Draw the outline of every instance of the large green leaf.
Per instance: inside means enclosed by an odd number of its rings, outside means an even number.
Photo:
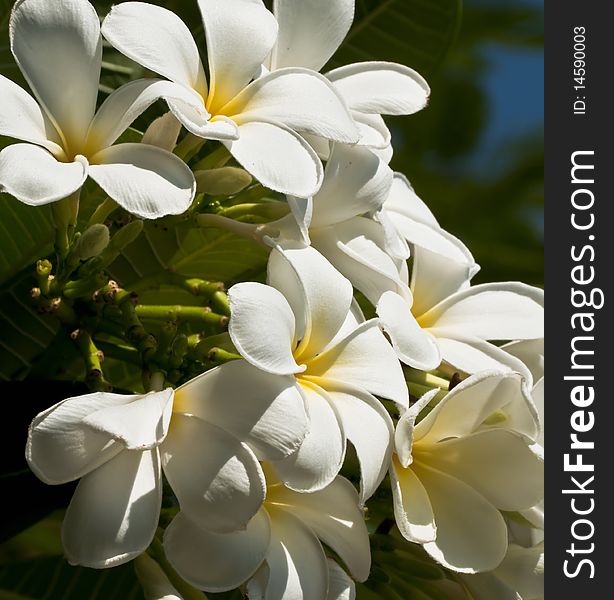
[[[88,569],[81,567],[72,567],[61,557],[46,557],[33,560],[8,563],[0,567],[0,600],[106,600],[112,598],[127,600],[143,600],[144,596],[131,563],[111,569],[101,570]]]
[[[350,32],[328,66],[332,68],[356,62],[378,60],[397,62],[411,67],[426,75],[432,72],[440,63],[453,42],[458,32],[461,20],[462,4],[461,0],[357,0],[355,19]]]

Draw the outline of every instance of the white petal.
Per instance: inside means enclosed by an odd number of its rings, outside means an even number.
[[[296,451],[305,437],[309,424],[303,397],[294,377],[273,375],[262,371],[242,360],[236,360],[215,368],[191,380],[175,391],[175,411],[192,414],[230,433],[250,446],[261,460],[278,460]]]
[[[299,234],[296,241],[298,241],[306,246],[310,246],[309,231],[313,214],[313,198],[299,198],[292,196],[288,196],[287,201],[294,219],[298,228]]]
[[[434,514],[437,531],[436,539],[424,545],[425,550],[436,560],[445,566],[455,571],[469,573],[492,570],[503,560],[507,549],[507,531],[504,519],[498,510],[473,489],[457,479],[448,475],[422,466],[414,465],[413,469],[428,493]]]
[[[400,360],[406,364],[415,368],[426,371],[432,370],[438,367],[441,361],[441,356],[436,340],[429,332],[422,329],[414,317],[405,299],[391,291],[387,291],[380,298],[376,310],[383,328],[389,336],[393,346]]]
[[[273,14],[268,11],[261,0],[198,0],[206,35],[210,77],[210,91],[207,108],[214,114],[244,88],[255,75],[274,45],[278,31],[278,26]]]
[[[543,498],[544,479],[543,462],[531,449],[520,435],[503,429],[494,429],[440,442],[429,456],[429,465],[459,479],[477,491],[496,507],[502,510],[513,511],[529,509]]]
[[[335,336],[343,324],[350,309],[353,290],[350,282],[345,278],[318,252],[312,248],[294,248],[289,245],[285,247],[277,246],[270,254],[267,271],[267,282],[283,294],[292,308],[297,326],[296,334],[301,340],[299,346],[294,353],[296,360],[308,360],[323,350]]]
[[[501,346],[505,351],[520,359],[527,367],[531,373],[532,379],[535,384],[544,376],[544,338],[539,339],[515,341]]]
[[[327,488],[308,494],[294,492],[282,486],[271,486],[267,502],[281,506],[299,520],[313,530],[316,536],[335,551],[338,556],[343,560],[353,577],[359,581],[367,580],[370,568],[370,552],[368,534],[364,519],[363,513],[358,504],[358,496],[355,489],[348,480],[338,476]]]
[[[391,146],[391,134],[383,119],[380,115],[374,115],[351,111],[352,116],[360,132],[360,137],[359,144],[367,147],[372,150],[377,150],[385,154]],[[388,165],[391,157],[385,156],[378,156]]]
[[[171,153],[156,147],[145,144],[127,143],[110,147],[99,152],[93,156],[89,174],[111,198],[128,211],[142,218],[152,219],[171,214],[181,214],[188,208],[195,194],[196,185],[193,174],[184,162]]]
[[[428,493],[417,476],[411,468],[403,468],[395,458],[390,469],[390,473],[395,519],[398,528],[405,539],[415,543],[424,543],[432,541],[436,538],[436,528],[433,511],[429,498]]]
[[[154,392],[141,396],[132,396],[132,401],[126,404],[111,405],[100,409],[87,415],[83,419],[83,423],[95,431],[105,434],[122,443],[128,450],[144,450],[151,449],[159,445],[166,436],[171,418],[174,394],[172,388],[159,392]]]
[[[403,215],[417,222],[434,227],[440,226],[439,225],[434,215],[428,207],[416,193],[405,175],[398,172],[394,172],[394,180],[390,192],[385,204],[385,209]]]
[[[322,386],[326,387],[325,381],[330,380],[342,382],[359,387],[375,395],[392,400],[399,405],[406,408],[408,404],[408,392],[401,366],[394,351],[380,330],[378,320],[372,319],[362,324],[344,339],[311,361],[305,374],[318,380]]]
[[[402,414],[396,426],[394,439],[397,458],[402,467],[407,468],[413,461],[412,453],[415,428],[417,418],[425,407],[440,393],[441,388],[434,388],[425,393]]]
[[[229,334],[239,353],[249,362],[261,370],[278,375],[288,375],[301,372],[306,368],[297,365],[293,356],[295,341],[295,320],[292,310],[285,297],[277,290],[272,287],[252,282],[245,282],[234,285],[229,291],[231,314],[229,326]]]
[[[59,139],[51,124],[46,118],[37,102],[22,88],[4,76],[0,75],[0,96],[3,100],[2,109],[0,116],[0,135],[33,143],[44,147],[57,155],[61,155],[62,150],[58,143]]]
[[[363,147],[335,144],[332,154],[326,166],[323,184],[320,190],[313,200],[313,215],[311,225],[316,228],[335,224],[365,213],[369,213],[379,210],[386,199],[392,182],[392,170],[369,150]]]
[[[190,31],[183,21],[173,12],[162,7],[143,2],[124,2],[113,7],[102,24],[102,34],[118,50],[136,62],[150,70],[196,91],[204,98],[208,94],[205,76],[198,50]]]
[[[430,92],[430,88],[424,79],[415,71],[405,66],[394,63],[380,62],[364,62],[344,66],[327,73],[328,79],[332,81],[352,110],[372,114],[407,115],[417,112],[426,106]]]
[[[410,300],[411,294],[394,261],[385,250],[386,241],[383,227],[378,223],[364,217],[356,217],[326,228],[310,230],[312,245],[324,255],[357,289],[363,293],[372,304],[376,305],[383,292],[390,290],[400,294]]]
[[[391,418],[386,410],[378,400],[369,394],[350,386],[328,383],[326,391],[339,415],[343,429],[348,439],[354,445],[360,466],[361,477],[360,488],[360,502],[362,506],[373,494],[386,475],[392,452],[392,443],[394,427]]]
[[[394,259],[403,261],[407,261],[411,254],[409,246],[406,240],[401,234],[396,225],[395,214],[382,209],[377,212],[373,215],[373,219],[383,226],[385,238],[385,247],[390,256]]]
[[[543,337],[544,321],[543,298],[543,290],[517,282],[482,284],[463,290],[444,300],[420,317],[420,321],[423,326],[443,328],[453,331],[460,336],[466,335],[488,340],[532,339]]]
[[[510,544],[506,557],[496,571],[496,575],[510,587],[518,592],[523,599],[532,600],[544,599],[544,547],[543,542],[531,548],[524,548],[515,544]]]
[[[86,0],[57,0],[51,3],[46,0],[25,0],[15,4],[11,14],[9,30],[12,51],[20,68],[34,93],[74,153],[81,153],[90,122],[95,112],[101,63],[102,49],[99,20],[94,7]]]
[[[206,139],[219,140],[238,140],[239,136],[239,130],[235,122],[224,116],[218,116],[211,118],[204,106],[204,104],[196,103],[190,99],[183,99],[167,96],[166,100],[169,107],[175,116],[183,125],[186,129],[195,135]]]
[[[302,492],[310,492],[321,489],[331,483],[340,471],[345,456],[346,442],[345,434],[339,421],[339,417],[331,400],[325,391],[318,387],[305,384],[301,384],[309,416],[309,429],[301,445],[295,453],[279,461],[275,461],[272,465],[280,479],[290,488]]]
[[[123,450],[123,445],[115,443],[109,434],[93,430],[82,422],[87,416],[110,406],[124,406],[133,400],[135,396],[96,392],[63,400],[37,415],[30,425],[26,450],[26,457],[30,467],[37,476],[45,482],[51,484],[60,484],[79,478],[93,470]]]
[[[224,532],[245,528],[250,519],[257,513],[264,499],[266,486],[262,471],[256,458],[246,445],[225,431],[196,417],[175,413],[168,436],[160,449],[164,472],[179,502],[181,508],[187,516],[201,527],[211,531]]]
[[[476,373],[480,371],[496,369],[502,371],[511,370],[522,374],[527,380],[531,379],[530,373],[524,364],[518,359],[497,346],[481,339],[467,336],[457,336],[456,332],[444,329],[428,329],[436,338],[444,360],[458,370],[468,373]]]
[[[442,230],[433,229],[429,230],[429,226],[421,226],[421,231],[417,232],[417,228],[403,221],[402,215],[398,220],[398,231],[408,236],[409,240],[415,239],[425,245],[413,244],[413,253],[411,288],[414,295],[414,310],[416,315],[422,315],[435,305],[451,296],[460,290],[468,288],[470,279],[479,271],[479,267],[473,260],[470,254],[463,258],[463,244]]]
[[[43,205],[63,199],[69,196],[81,187],[87,177],[88,171],[87,160],[82,156],[77,156],[74,162],[67,163],[59,162],[47,150],[35,145],[24,143],[18,143],[6,147],[0,153],[0,191],[8,193],[24,203],[33,206]]]
[[[326,0],[297,1],[291,0],[274,0],[274,12],[279,24],[279,37],[272,54],[271,68],[276,69],[288,66],[300,66],[319,71],[334,54],[350,29],[354,16],[354,0],[341,0],[333,2]]]
[[[73,565],[81,565],[93,568],[105,568],[125,563],[144,552],[151,542],[157,528],[162,495],[162,489],[158,450],[144,451],[124,451],[81,479],[67,510],[62,529],[62,541],[67,559]]]
[[[304,138],[313,148],[316,152],[319,157],[324,161],[328,160],[330,156],[332,143],[328,140],[315,136],[308,134],[301,134]]]
[[[190,105],[194,111],[200,111],[205,122],[210,116],[205,110],[201,99],[192,91],[172,82],[155,79],[140,79],[128,83],[117,89],[108,96],[97,112],[91,124],[88,136],[88,150],[92,153],[112,145],[117,139],[139,115],[143,113],[152,103],[161,98],[169,100],[173,99]]]
[[[265,596],[266,600],[321,600],[326,597],[328,582],[328,566],[322,546],[312,531],[298,519],[287,511],[276,507],[269,507],[269,512],[271,519],[271,541],[266,558],[269,568],[269,576]]]
[[[215,533],[202,529],[188,518],[184,512],[180,512],[166,529],[164,537],[164,545],[165,553],[169,561],[181,577],[195,587],[210,592],[221,592],[236,588],[252,576],[264,559],[270,541],[270,530],[269,517],[265,510],[260,510],[250,521],[244,530],[227,533]]]
[[[329,569],[329,583],[328,594],[325,600],[355,600],[356,594],[354,581],[349,577],[341,567],[339,567],[335,561],[329,558],[327,561]]]
[[[343,324],[336,335],[325,349],[328,350],[352,333],[358,326],[364,323],[366,319],[358,303],[355,298],[352,298],[352,302],[348,313]]]
[[[474,275],[478,268],[470,252],[460,240],[436,225],[424,224],[400,213],[386,209],[400,234],[410,243],[442,256],[451,262],[458,263],[457,269],[462,272],[457,288]],[[429,283],[436,279],[432,274]],[[426,273],[421,273],[423,278]],[[427,283],[420,286],[425,287]]]
[[[415,428],[415,438],[433,444],[447,438],[467,435],[476,431],[488,417],[499,411],[505,412],[508,406],[525,405],[525,410],[528,415],[526,421],[530,421],[535,410],[528,395],[528,391],[520,375],[511,372],[491,371],[483,371],[466,379],[449,392],[425,418]],[[535,420],[533,420],[533,431],[535,431]]]
[[[389,144],[385,147],[380,149],[375,147],[370,147],[371,151],[389,165],[394,155],[394,150],[392,144]]]
[[[176,145],[181,129],[181,124],[171,112],[168,112],[157,118],[149,125],[142,138],[141,143],[153,145],[166,150],[172,152]]]
[[[284,194],[306,198],[316,193],[322,184],[323,170],[321,161],[306,141],[292,130],[281,124],[260,121],[241,124],[239,128],[239,140],[224,143],[233,156],[243,167],[266,187]]]
[[[293,130],[344,143],[356,143],[359,138],[359,132],[341,97],[329,81],[320,74],[302,68],[285,68],[270,73],[254,81],[219,112],[230,117],[239,124],[251,121],[271,121],[283,124]]]

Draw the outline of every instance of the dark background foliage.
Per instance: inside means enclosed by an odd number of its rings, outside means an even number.
[[[357,0],[356,22],[343,46],[331,62],[330,67],[365,60],[389,60],[409,65],[425,75],[433,91],[428,109],[410,117],[389,119],[395,150],[392,167],[405,173],[444,227],[462,239],[483,267],[475,281],[518,280],[538,285],[543,283],[543,79],[542,75],[543,11],[541,0],[466,0],[462,7],[460,0]],[[58,381],[41,395],[41,384],[2,384],[3,400],[14,408],[4,422],[0,476],[5,504],[0,535],[0,598],[17,600],[48,599],[143,598],[130,566],[103,572],[71,568],[62,560],[59,539],[60,511],[72,494],[71,486],[51,488],[36,481],[25,468],[23,452],[27,423],[35,413],[71,393]],[[0,374],[16,372],[9,363],[17,357],[29,361],[35,354],[21,335],[10,337],[3,315],[27,310],[14,299],[29,286],[20,279],[20,271],[49,247],[49,215],[44,211],[35,212],[2,194],[0,204]],[[129,78],[143,76],[143,71],[107,47],[101,90],[107,93]],[[0,0],[0,73],[23,85],[23,80],[10,55],[7,31],[8,16],[14,0]],[[204,37],[195,2],[182,0],[157,0],[183,16],[204,49]],[[34,331],[36,316],[24,313],[20,326],[39,349],[52,343],[55,331]],[[211,259],[186,255],[183,261],[192,269],[215,269]],[[105,15],[111,4],[108,0],[93,1],[100,15]],[[231,250],[222,245],[219,256],[234,252],[235,259],[244,249],[236,244]]]

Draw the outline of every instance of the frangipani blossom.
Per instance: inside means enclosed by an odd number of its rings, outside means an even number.
[[[350,440],[356,449],[362,472],[361,501],[366,501],[384,477],[391,450],[392,422],[387,412],[373,394],[392,400],[404,409],[408,404],[408,391],[399,362],[375,319],[365,322],[360,311],[352,308],[352,286],[315,249],[276,246],[271,253],[268,265],[268,285],[256,283],[239,283],[229,290],[231,310],[229,333],[236,348],[245,360],[265,374],[273,386],[278,379],[294,379],[305,398],[310,421],[309,431],[297,452],[286,458],[271,463],[277,474],[290,488],[300,491],[320,489],[329,484],[339,472],[345,456],[346,439]]]
[[[386,211],[391,224],[399,223],[403,236],[411,245],[413,253],[410,285],[407,264],[388,251],[390,236],[382,225],[362,216],[310,234],[312,244],[376,306],[378,315],[401,360],[412,367],[424,370],[434,369],[444,360],[454,368],[469,373],[495,368],[508,368],[527,374],[527,370],[522,362],[487,340],[534,339],[543,337],[543,290],[517,282],[493,283],[470,286],[470,279],[478,270],[462,243],[426,218],[428,209],[415,203],[407,216],[398,211]],[[403,182],[397,177],[395,183]]]
[[[47,484],[60,484],[80,479],[63,523],[62,538],[68,562],[96,568],[104,568],[127,562],[144,551],[151,542],[157,527],[162,493],[162,469],[174,492],[183,512],[205,529],[221,532],[243,528],[259,509],[265,494],[264,476],[253,451],[232,432],[267,432],[265,443],[275,457],[287,455],[300,444],[307,426],[302,399],[284,391],[284,386],[264,401],[252,396],[252,406],[236,411],[236,398],[200,398],[199,393],[204,378],[214,376],[214,372],[208,372],[175,390],[169,389],[140,396],[97,393],[66,399],[38,415],[31,424],[26,449],[26,457],[33,472]],[[196,408],[199,414],[194,416],[184,408]]]
[[[322,182],[322,164],[312,148],[297,132],[306,133],[345,143],[356,143],[359,133],[340,96],[323,76],[304,68],[283,69],[252,81],[276,41],[278,24],[260,0],[199,0],[207,42],[210,82],[208,87],[196,44],[186,25],[172,12],[160,7],[140,2],[125,2],[114,7],[103,23],[102,30],[106,39],[122,53],[149,69],[169,79],[184,91],[183,99],[167,98],[169,108],[186,129],[197,136],[221,141],[241,165],[265,186],[277,191],[305,198],[316,192]]]
[[[3,99],[0,114],[0,134],[27,142],[7,146],[0,154],[0,191],[8,192],[26,204],[41,205],[57,201],[70,196],[81,188],[89,174],[111,198],[130,212],[146,219],[184,212],[193,200],[196,186],[192,173],[180,159],[168,152],[150,145],[127,143],[112,145],[131,122],[162,94],[169,83],[150,80],[132,82],[111,94],[96,113],[96,107],[102,52],[102,41],[98,16],[90,3],[85,0],[18,0],[11,13],[9,30],[11,50],[38,103],[24,89],[0,75],[0,95]]]
[[[389,162],[391,156],[390,133],[380,115],[410,115],[425,107],[430,93],[429,85],[417,72],[400,64],[385,62],[371,61],[344,66],[324,74],[340,94],[350,109],[361,135],[359,143],[375,149]],[[273,0],[273,10],[279,25],[279,36],[264,66],[270,71],[291,67],[303,67],[319,72],[341,45],[353,22],[355,5],[354,0]],[[327,158],[327,149],[320,144],[313,144]]]
[[[543,496],[543,460],[532,446],[525,430],[531,427],[529,405],[516,402],[510,392],[518,383],[518,374],[487,371],[470,377],[453,389],[416,425],[416,418],[436,394],[437,390],[426,394],[401,417],[395,433],[396,453],[390,470],[396,522],[403,536],[412,542],[421,543],[430,555],[445,566],[458,572],[469,573],[492,570],[500,564],[506,553],[508,545],[507,525],[499,510],[516,511],[533,507]]]
[[[354,579],[364,582],[370,571],[370,556],[369,539],[355,489],[345,478],[337,477],[324,489],[311,493],[298,493],[289,489],[276,479],[269,469],[265,469],[267,473],[267,490],[264,505],[243,531],[223,534],[212,533],[199,528],[183,511],[177,515],[165,532],[164,545],[167,558],[182,577],[195,587],[211,592],[219,592],[229,590],[247,582],[247,593],[252,600],[349,600],[354,597],[354,584],[346,573],[333,560],[327,559],[321,541],[330,547],[343,561]]]

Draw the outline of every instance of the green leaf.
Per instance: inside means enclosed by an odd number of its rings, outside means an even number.
[[[0,288],[0,329],[2,333],[0,341],[0,380],[10,380],[14,378],[21,372],[27,372],[37,357],[46,350],[56,335],[60,325],[56,319],[39,314],[30,302],[30,291],[36,284],[34,277],[34,267],[31,266]],[[0,251],[5,243],[5,239],[0,236]],[[0,225],[3,217],[2,208],[0,204]],[[33,256],[28,259],[32,262]]]
[[[461,0],[370,0],[357,0],[355,17],[353,25],[345,40],[327,67],[323,71],[356,62],[379,60],[397,62],[408,66],[427,76],[440,64],[456,37],[461,23],[462,5]]]
[[[143,600],[144,596],[131,563],[110,569],[98,570],[70,566],[62,557],[46,557],[33,560],[5,564],[0,569],[0,600],[105,600],[109,598],[120,598],[124,600]]]
[[[133,243],[126,248],[110,268],[111,275],[123,286],[129,288],[147,278],[153,278],[168,270],[187,276],[228,283],[243,278],[245,273],[256,273],[264,271],[268,254],[267,250],[251,241],[219,229],[195,227],[191,221],[174,225],[171,220],[164,219],[154,222],[147,222],[142,235]]]

